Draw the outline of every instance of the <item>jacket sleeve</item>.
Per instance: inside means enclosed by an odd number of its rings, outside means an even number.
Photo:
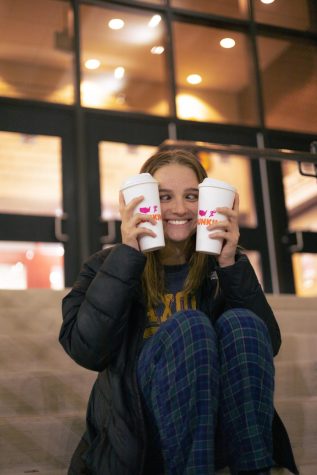
[[[246,255],[240,254],[236,256],[236,262],[231,266],[221,268],[217,267],[216,269],[219,280],[220,287],[224,295],[226,306],[230,308],[238,307],[242,308],[246,308],[252,311],[265,322],[269,332],[272,344],[274,357],[278,352],[281,344],[281,336],[278,324],[271,308],[267,301],[264,293],[259,283],[253,268]]]
[[[140,252],[126,245],[120,245],[111,249],[109,253],[102,251],[92,256],[84,265],[70,293],[63,299],[62,306],[63,322],[60,333],[59,340],[67,353],[80,365],[95,371],[102,371],[111,360],[122,341],[122,336],[130,315],[133,300],[140,288],[140,278],[144,268],[146,257]]]

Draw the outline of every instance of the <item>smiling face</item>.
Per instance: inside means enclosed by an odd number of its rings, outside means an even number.
[[[186,243],[196,230],[198,202],[198,179],[195,173],[190,167],[174,163],[163,166],[156,171],[153,176],[159,183],[159,190],[164,233],[166,244],[173,243]]]

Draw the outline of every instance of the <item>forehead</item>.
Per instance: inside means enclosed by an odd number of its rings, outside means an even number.
[[[176,188],[190,188],[198,186],[198,180],[196,175],[194,171],[190,168],[184,165],[176,164],[168,164],[170,165],[165,165],[156,171],[153,176],[158,181],[161,188],[173,189]]]

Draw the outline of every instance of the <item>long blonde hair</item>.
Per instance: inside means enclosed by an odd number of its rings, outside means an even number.
[[[159,169],[164,166],[172,164],[178,164],[189,168],[194,171],[199,183],[208,176],[205,170],[194,154],[186,150],[178,149],[170,149],[172,150],[159,151],[152,156],[145,162],[141,168],[140,173],[149,173],[152,175]],[[165,289],[164,286],[164,268],[159,259],[159,250],[148,254],[143,276],[143,288],[147,301],[149,307],[154,306],[162,301]],[[189,294],[198,289],[207,271],[207,263],[208,257],[204,254],[195,252],[195,242],[196,238],[194,234],[190,240],[188,245],[187,254],[189,256],[189,272],[184,284],[184,291]]]

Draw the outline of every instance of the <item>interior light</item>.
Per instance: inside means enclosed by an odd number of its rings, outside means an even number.
[[[202,77],[200,75],[196,74],[192,74],[187,77],[187,82],[194,85],[198,84],[202,82]]]
[[[151,49],[151,53],[154,54],[159,55],[163,53],[164,51],[164,47],[162,46],[153,46]]]
[[[149,27],[151,28],[155,28],[161,21],[161,16],[157,14],[155,16],[154,14],[148,24]]]
[[[224,48],[229,49],[234,47],[235,45],[236,44],[234,39],[232,38],[224,38],[220,41],[220,45]]]
[[[271,4],[276,0],[262,0],[260,1],[264,4]]]
[[[124,22],[122,19],[111,19],[108,23],[109,28],[113,29],[114,30],[118,30],[123,28],[125,23]]]
[[[122,79],[124,77],[125,71],[124,67],[117,67],[114,72],[114,77],[117,79]]]
[[[90,70],[94,70],[99,68],[101,63],[98,59],[88,59],[85,63],[85,67]]]

